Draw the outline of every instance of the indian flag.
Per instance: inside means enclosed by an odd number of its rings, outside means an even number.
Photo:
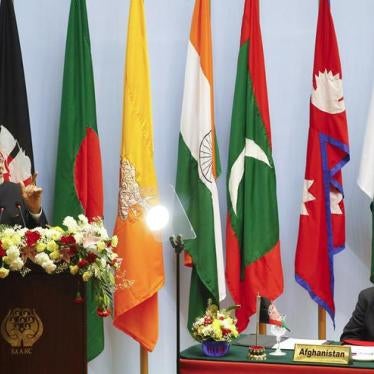
[[[176,190],[196,234],[196,239],[185,241],[186,251],[190,257],[192,268],[188,323],[189,329],[197,317],[203,313],[210,297],[216,304],[226,296],[225,286],[221,227],[218,196],[216,181],[220,168],[214,123],[213,80],[211,27],[210,16],[210,0],[196,0],[194,9],[188,46],[179,142]]]

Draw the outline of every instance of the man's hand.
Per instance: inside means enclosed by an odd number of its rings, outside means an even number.
[[[30,213],[37,214],[41,212],[41,199],[42,191],[43,191],[41,187],[36,186],[36,181],[37,173],[34,173],[31,184],[25,186],[23,182],[21,180],[20,184],[21,190],[21,194],[27,209],[28,209]]]

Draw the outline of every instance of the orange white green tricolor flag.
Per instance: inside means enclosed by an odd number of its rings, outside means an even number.
[[[121,330],[135,339],[148,351],[153,351],[158,338],[158,308],[157,293],[164,283],[164,274],[161,243],[156,239],[146,226],[144,219],[144,212],[157,198],[158,193],[156,176],[153,159],[153,140],[150,80],[145,21],[143,0],[131,0],[128,27],[124,91],[123,125],[122,130],[122,143],[120,165],[120,180],[118,204],[118,212],[114,232],[119,238],[118,254],[123,260],[116,277],[117,287],[114,297],[114,325]],[[134,282],[129,288],[122,287],[125,278]]]
[[[226,263],[226,271],[228,286],[236,304],[242,305],[236,312],[240,332],[246,328],[250,316],[256,312],[256,294],[273,300],[283,292],[283,276],[280,253],[278,214],[277,204],[275,167],[272,156],[271,135],[264,60],[259,15],[259,0],[246,0],[242,24],[241,39],[238,61],[236,83],[232,114],[228,166],[228,210],[226,244],[227,248]]]
[[[189,308],[188,325],[190,329],[196,318],[204,313],[208,299],[212,299],[215,305],[226,296],[222,244],[222,235],[216,179],[219,173],[219,158],[214,125],[212,50],[210,13],[210,0],[196,0],[194,9],[188,46],[180,133],[178,155],[178,163],[176,183],[176,190],[196,234],[196,240],[185,240],[185,248],[192,260],[192,267]]]

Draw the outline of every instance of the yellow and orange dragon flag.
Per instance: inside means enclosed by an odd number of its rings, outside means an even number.
[[[119,238],[118,254],[123,260],[116,277],[117,287],[114,297],[114,325],[140,343],[146,350],[150,351],[154,349],[158,336],[158,308],[157,293],[164,283],[164,273],[161,242],[157,241],[146,225],[144,219],[145,210],[158,198],[157,182],[153,160],[153,142],[150,79],[143,0],[131,0],[129,15],[125,72],[124,83],[124,100],[121,155],[120,164],[120,181],[118,201],[118,212],[114,232]],[[123,288],[123,279],[134,281],[129,288]]]

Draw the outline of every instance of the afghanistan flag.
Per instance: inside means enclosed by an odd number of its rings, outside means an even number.
[[[192,260],[192,268],[189,303],[188,326],[191,330],[193,323],[198,316],[204,313],[208,299],[212,299],[215,305],[226,297],[222,242],[222,235],[216,179],[219,173],[220,169],[214,122],[214,105],[211,28],[210,13],[210,0],[196,0],[195,3],[188,46],[183,100],[179,141],[176,186],[176,190],[196,234],[196,239],[185,241],[185,248]]]
[[[288,327],[285,325],[284,317],[283,319],[282,317],[273,303],[268,299],[264,297],[259,297],[261,298],[260,303],[260,311],[259,322],[261,323],[270,324],[286,328],[289,332],[290,331]]]
[[[236,304],[242,305],[237,311],[238,327],[240,331],[246,328],[250,316],[256,312],[256,295],[259,294],[273,300],[283,292],[283,277],[280,253],[278,215],[275,170],[272,154],[270,121],[269,116],[264,60],[259,19],[259,0],[246,0],[243,17],[240,48],[238,61],[236,83],[232,115],[228,165],[228,208],[226,242],[227,249],[226,262],[226,274],[229,289]]]
[[[374,146],[373,148],[374,140],[374,89],[373,89],[370,106],[363,148],[361,158],[361,162],[359,174],[358,179],[358,184],[361,189],[371,200],[370,208],[372,216],[372,237],[371,260],[370,280],[374,284],[374,200],[374,167],[373,169],[374,161]]]
[[[22,181],[26,184],[31,183],[31,176],[34,172],[33,155],[27,97],[21,51],[14,9],[12,0],[2,0],[0,6],[0,158],[4,163],[4,180],[17,183]]]
[[[126,57],[126,65],[124,79],[124,101],[122,131],[122,140],[120,166],[120,181],[118,201],[118,212],[114,232],[118,237],[119,241],[117,249],[118,254],[123,260],[121,267],[116,275],[117,288],[114,296],[115,300],[114,318],[113,323],[116,327],[138,341],[146,350],[151,351],[155,348],[158,338],[158,292],[164,283],[164,272],[161,242],[154,236],[145,223],[144,214],[150,207],[158,202],[158,190],[156,174],[153,159],[153,138],[151,92],[144,6],[144,0],[131,0],[129,14]],[[134,281],[129,289],[122,286],[125,279]]]
[[[59,137],[56,170],[54,204],[54,224],[61,224],[65,216],[77,216],[83,212],[91,220],[96,217],[103,217],[103,194],[101,156],[96,120],[95,94],[86,6],[85,0],[72,0],[70,10],[66,46]],[[97,316],[91,289],[90,282],[87,286],[87,356],[90,361],[104,349],[103,320]]]
[[[337,43],[329,0],[320,0],[317,28],[313,74],[313,86],[310,104],[310,118],[303,197],[301,209],[295,264],[295,277],[297,282],[308,291],[312,299],[328,312],[333,322],[335,314],[333,256],[345,247],[345,215],[343,199],[343,190],[341,169],[349,160],[349,149],[347,124],[345,106],[343,95],[342,73]]]

